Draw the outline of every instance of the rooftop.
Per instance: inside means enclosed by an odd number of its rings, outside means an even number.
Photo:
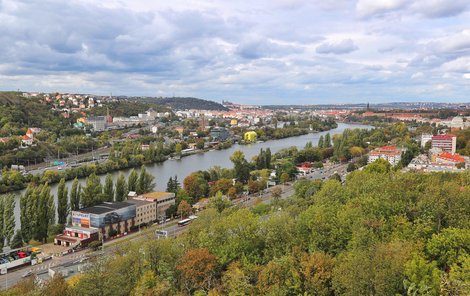
[[[443,152],[443,153],[439,155],[439,157],[453,162],[460,163],[465,162],[465,159],[461,156],[458,154],[452,154],[448,152]]]
[[[434,140],[449,140],[456,136],[452,134],[442,134],[440,135],[436,135],[431,138]]]
[[[123,208],[131,206],[133,204],[126,202],[107,202],[94,206],[80,209],[79,212],[95,214],[101,214],[114,211]]]
[[[171,192],[149,192],[151,193],[147,193],[143,194],[144,198],[149,199],[160,200],[158,199],[170,198],[175,196],[175,194]]]
[[[137,205],[135,206],[140,206],[144,205],[153,204],[153,202],[145,200],[133,199],[128,199],[127,202],[133,204]]]

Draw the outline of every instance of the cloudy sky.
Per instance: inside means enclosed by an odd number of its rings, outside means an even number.
[[[254,0],[204,0],[196,1],[168,0],[98,1],[0,0],[0,90],[58,91],[103,94],[166,96],[192,96],[219,101],[226,99],[242,103],[265,104],[290,104],[405,101],[441,101],[468,102],[470,91],[470,0]]]

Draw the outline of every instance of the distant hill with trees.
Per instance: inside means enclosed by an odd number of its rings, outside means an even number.
[[[175,110],[183,110],[192,109],[207,110],[228,111],[228,109],[221,104],[213,101],[201,99],[190,97],[170,97],[166,98],[142,98],[142,100],[146,102],[153,103],[170,107]]]

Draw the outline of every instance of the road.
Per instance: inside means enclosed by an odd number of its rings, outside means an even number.
[[[105,254],[110,254],[123,243],[130,241],[135,241],[147,238],[151,239],[155,238],[155,230],[159,229],[168,231],[169,236],[175,237],[185,231],[188,227],[178,227],[176,221],[172,221],[162,225],[154,225],[142,230],[117,239],[105,242],[103,250],[95,251],[94,252],[88,249],[80,251],[59,257],[55,257],[38,265],[25,267],[9,272],[5,275],[0,275],[0,288],[2,291],[6,287],[11,287],[23,279],[22,275],[29,271],[41,278],[46,279],[49,268],[60,267],[68,270],[69,274],[79,272],[80,266],[84,264],[88,258]],[[319,179],[327,179],[336,172],[344,179],[346,172],[347,164],[335,164],[313,172],[302,178],[314,180]],[[249,207],[253,207],[259,197],[263,203],[270,203],[272,199],[271,193],[267,189],[266,192],[249,195],[234,201],[234,204]],[[285,185],[276,185],[282,188],[281,198],[286,198],[290,196],[294,193],[294,189],[293,184],[287,184]]]

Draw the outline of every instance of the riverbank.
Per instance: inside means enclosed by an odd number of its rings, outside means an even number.
[[[79,166],[64,169],[65,164],[45,168],[41,170],[37,170],[31,174],[23,175],[18,172],[12,171],[7,171],[0,183],[0,194],[5,194],[17,192],[24,190],[31,182],[38,183],[47,183],[50,185],[58,183],[63,177],[66,181],[70,181],[76,178],[80,179],[85,178],[92,174],[103,175],[115,172],[139,167],[143,165],[150,165],[162,163],[171,158],[174,161],[174,153],[165,154],[163,149],[151,154],[154,155],[151,159],[143,159],[131,156],[127,158],[100,158],[96,160],[89,161]],[[268,139],[263,139],[265,142],[274,141],[296,137],[317,132],[304,129],[296,129],[292,134],[285,133],[278,135],[274,135]],[[196,150],[188,154],[182,154],[181,157],[185,157],[190,155],[209,152],[213,149],[220,150],[229,149],[234,145],[233,141],[220,142],[216,147],[212,147]],[[253,143],[240,143],[237,145],[250,145]],[[334,130],[337,126],[337,123],[335,128],[326,131]],[[142,151],[142,156],[144,156],[144,151]],[[227,142],[231,142],[230,146]]]

